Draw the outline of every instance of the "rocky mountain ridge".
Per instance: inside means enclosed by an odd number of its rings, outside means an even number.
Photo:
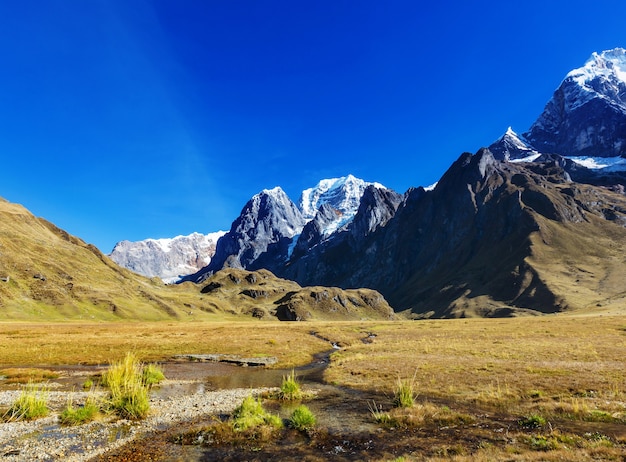
[[[620,271],[626,269],[624,254],[626,239],[626,196],[610,190],[572,182],[567,172],[555,161],[514,163],[496,160],[489,150],[484,149],[475,154],[464,153],[444,175],[433,192],[419,188],[408,192],[394,214],[385,225],[358,239],[330,239],[324,246],[285,267],[284,276],[306,284],[335,284],[341,287],[365,286],[379,290],[396,310],[410,309],[416,316],[456,317],[463,316],[493,316],[557,311],[606,303],[607,299],[624,301],[626,295],[617,280]],[[599,255],[605,254],[616,260],[616,267],[603,268]],[[598,263],[589,276],[580,268],[589,268],[592,260]],[[596,279],[601,272],[605,281],[613,281],[601,287]],[[567,272],[556,285],[554,273]]]

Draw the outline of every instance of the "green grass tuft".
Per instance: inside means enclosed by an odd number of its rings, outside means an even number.
[[[84,405],[75,407],[73,403],[70,399],[65,407],[59,416],[59,420],[62,425],[74,426],[90,422],[96,419],[100,412],[100,406],[97,399],[91,395],[87,399]]]
[[[109,407],[121,417],[131,419],[140,419],[145,418],[148,414],[150,409],[149,400],[149,388],[144,381],[144,368],[134,354],[128,353],[122,361],[112,364],[109,368],[102,376],[102,384],[110,389]]]
[[[297,381],[294,370],[292,370],[290,375],[283,378],[280,388],[280,398],[284,400],[294,401],[297,400],[302,399],[303,395],[300,385]]]
[[[251,396],[247,396],[244,400],[235,410],[232,417],[232,426],[235,431],[244,431],[266,425],[276,428],[281,428],[283,425],[282,421],[279,416],[268,413],[263,407],[260,399],[255,399]]]
[[[158,365],[154,364],[148,364],[143,367],[142,373],[142,383],[147,386],[151,387],[160,383],[166,378],[162,370]]]
[[[409,408],[414,406],[417,395],[415,390],[416,386],[415,380],[415,376],[411,379],[407,379],[403,380],[399,376],[394,390],[393,406],[397,408]]]
[[[533,414],[523,418],[518,421],[518,423],[521,427],[528,428],[542,428],[547,424],[547,420],[542,416]]]
[[[289,425],[293,428],[299,431],[307,431],[312,429],[316,424],[316,418],[309,408],[305,405],[299,405],[293,412],[291,416],[289,421]]]
[[[43,386],[30,383],[22,391],[20,395],[3,416],[3,420],[7,421],[24,420],[32,420],[47,416],[50,411],[47,405],[48,397],[48,389]]]

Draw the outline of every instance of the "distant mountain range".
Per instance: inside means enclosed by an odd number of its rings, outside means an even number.
[[[147,277],[160,277],[164,282],[171,283],[176,282],[183,276],[196,272],[209,264],[214,253],[217,241],[226,231],[219,231],[214,233],[204,234],[196,233],[186,236],[178,236],[173,238],[149,239],[133,242],[125,240],[117,243],[109,256],[112,260],[121,266]]]
[[[584,66],[568,73],[535,123],[522,136],[509,129],[500,139],[475,154],[464,153],[455,161],[433,189],[415,188],[403,194],[350,177],[320,181],[316,187],[304,191],[296,206],[279,187],[256,194],[244,207],[229,231],[218,240],[211,263],[182,280],[201,283],[223,268],[264,269],[307,286],[366,287],[380,291],[397,311],[409,310],[414,317],[503,316],[555,312],[568,309],[619,306],[626,302],[623,280],[626,263],[626,50],[620,48],[594,54]]]
[[[242,211],[227,237],[230,241],[229,247],[223,249],[215,256],[217,240],[227,232],[221,231],[204,235],[199,233],[167,239],[148,239],[134,242],[122,241],[115,246],[109,257],[118,264],[139,274],[149,277],[158,277],[169,283],[175,282],[208,266],[214,257],[210,272],[219,269],[229,260],[228,267],[245,268],[263,268],[262,260],[255,265],[250,264],[269,246],[275,247],[300,234],[307,223],[314,219],[320,206],[328,211],[323,222],[316,221],[320,235],[327,236],[347,225],[355,217],[364,189],[371,185],[378,188],[385,188],[377,183],[368,183],[349,174],[345,177],[321,180],[316,186],[302,191],[297,207],[279,187],[263,191],[251,198]],[[260,209],[268,212],[265,216],[258,218]],[[273,216],[273,211],[281,210],[282,216]],[[244,238],[236,237],[235,233],[246,234]],[[257,218],[264,222],[263,226],[258,225]],[[249,247],[249,242],[254,242],[254,249]],[[283,251],[291,252],[294,246]],[[263,235],[268,229],[271,235]]]

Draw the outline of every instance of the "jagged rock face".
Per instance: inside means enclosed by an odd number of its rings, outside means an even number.
[[[183,279],[199,282],[208,275],[225,267],[252,269],[266,268],[282,276],[285,263],[291,258],[300,256],[335,232],[346,229],[353,220],[362,196],[366,188],[379,189],[384,187],[377,183],[367,183],[350,175],[345,177],[320,181],[316,187],[302,191],[299,210],[280,188],[258,194],[249,201],[233,224],[230,231],[218,243],[215,254],[210,264],[195,274]],[[312,215],[315,206],[318,210]]]
[[[217,241],[225,232],[205,234],[195,233],[187,236],[179,236],[169,239],[149,239],[133,242],[125,240],[117,243],[109,257],[119,265],[137,273],[149,277],[158,277],[168,283],[175,282],[183,276],[192,274],[209,264],[215,252]]]
[[[281,275],[307,285],[338,285],[342,287],[373,287],[370,275],[377,274],[377,269],[368,268],[369,261],[364,255],[371,255],[373,251],[370,246],[376,247],[378,243],[370,241],[373,232],[385,226],[394,215],[404,197],[391,190],[370,186],[365,190],[358,210],[353,220],[343,232],[333,234],[326,240],[311,246],[304,255],[295,253],[286,265],[279,270]],[[382,262],[377,262],[376,267]]]
[[[626,156],[626,50],[618,48],[597,54],[595,52],[585,66],[569,73],[554,94],[541,115],[524,136],[537,150],[547,153],[556,153],[568,156],[597,156],[601,157]]]
[[[356,215],[349,228],[350,233],[356,240],[360,236],[365,236],[373,232],[378,228],[386,225],[389,220],[393,217],[401,201],[403,196],[392,190],[369,186],[365,190],[362,196]]]
[[[341,213],[327,204],[321,206],[316,217],[305,226],[299,238],[294,251],[290,257],[288,265],[294,267],[288,270],[277,269],[280,273],[291,274],[297,270],[297,260],[316,246],[322,244],[318,252],[325,252],[327,247],[326,240],[334,241],[329,246],[336,246],[338,241],[349,240],[353,247],[358,247],[361,240],[379,227],[384,226],[394,214],[402,199],[401,195],[392,190],[386,189],[379,186],[370,185],[363,192],[356,214],[342,232],[329,235],[325,233],[329,226]]]
[[[270,269],[286,259],[289,247],[294,236],[300,233],[305,223],[301,213],[295,205],[287,196],[281,188],[277,187],[271,190],[265,190],[253,197],[244,207],[239,216],[233,223],[229,232],[219,239],[215,253],[209,265],[198,272],[184,279],[199,282],[203,280],[209,275],[225,267],[251,269],[266,268]]]
[[[308,250],[321,242],[325,238],[327,230],[343,216],[342,212],[333,208],[329,203],[325,203],[320,206],[318,211],[314,218],[306,224],[298,238],[290,259],[297,258],[305,254]]]

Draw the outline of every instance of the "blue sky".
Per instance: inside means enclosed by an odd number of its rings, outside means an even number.
[[[463,151],[473,152],[497,139],[510,126],[519,133],[529,128],[568,71],[583,65],[592,52],[626,45],[626,1],[438,1],[379,1],[111,0],[3,0],[0,4],[0,197],[16,202],[108,253],[120,239],[137,240],[228,229],[247,200],[262,189],[280,185],[295,202],[303,189],[314,186],[320,179],[352,174],[402,192],[412,186],[433,184]]]

